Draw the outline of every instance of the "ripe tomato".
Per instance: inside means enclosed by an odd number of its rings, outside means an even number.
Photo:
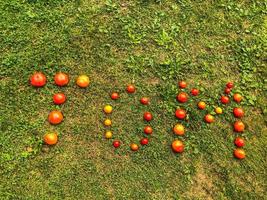
[[[127,92],[130,93],[134,93],[136,89],[135,89],[134,85],[128,85],[126,89]]]
[[[111,99],[114,100],[120,99],[119,98],[119,94],[117,92],[113,92],[111,95]]]
[[[207,116],[206,114],[204,118],[205,122],[210,123],[214,122],[214,116],[210,114],[207,114]]]
[[[187,84],[185,81],[181,81],[178,83],[180,88],[186,88]]]
[[[116,148],[120,147],[120,141],[116,140],[114,141],[113,142],[113,146]]]
[[[144,129],[144,133],[148,135],[152,134],[153,130],[151,126],[146,126]]]
[[[61,123],[63,119],[63,115],[62,115],[61,111],[53,110],[55,111],[52,111],[49,113],[48,120],[50,123],[55,125]]]
[[[37,87],[41,87],[45,85],[46,84],[46,80],[47,80],[45,75],[41,72],[35,72],[30,78],[30,82],[32,86]]]
[[[140,140],[140,144],[143,145],[147,145],[149,141],[148,138],[144,138]]]
[[[206,107],[206,103],[202,101],[200,101],[197,106],[198,106],[198,107],[200,110],[204,110]]]
[[[141,104],[146,105],[150,104],[149,103],[149,99],[150,98],[144,97],[140,99]]]
[[[131,150],[133,151],[137,151],[139,148],[139,146],[137,144],[133,143],[130,145]]]
[[[84,88],[88,87],[90,83],[90,80],[88,76],[86,75],[82,75],[78,76],[78,77],[76,81],[76,83],[79,87]]]
[[[58,137],[56,133],[48,133],[44,135],[43,139],[45,143],[45,144],[49,145],[53,145],[57,143],[58,139]]]
[[[143,116],[143,118],[147,121],[151,121],[153,118],[152,114],[149,112],[145,112]]]
[[[221,99],[220,99],[223,104],[228,104],[230,100],[229,97],[225,96],[221,96]]]
[[[184,145],[182,141],[176,139],[176,141],[175,139],[172,143],[172,148],[175,153],[182,153],[184,150]]]
[[[246,155],[244,150],[242,149],[237,148],[237,149],[234,150],[234,156],[238,159],[244,159]]]
[[[183,92],[182,92],[178,94],[176,98],[177,100],[178,101],[182,103],[184,103],[188,101],[188,97],[187,93]]]
[[[234,142],[237,147],[242,147],[246,144],[245,143],[244,139],[243,139],[239,137],[237,137]]]
[[[63,104],[66,100],[66,96],[62,93],[58,93],[54,95],[53,98],[54,103],[58,105]]]
[[[234,87],[234,86],[233,82],[228,82],[226,85],[226,87],[230,89]]]
[[[69,83],[69,79],[68,75],[62,72],[60,72],[56,74],[54,78],[55,84],[59,86],[64,86],[68,84]]]
[[[182,109],[177,109],[175,113],[176,118],[180,119],[184,119],[186,116],[186,111]]]
[[[230,94],[231,90],[230,88],[226,87],[224,91],[225,94]]]
[[[191,91],[191,93],[194,97],[195,96],[199,95],[199,90],[195,88],[194,87]]]
[[[233,111],[234,116],[238,118],[240,118],[244,116],[244,112],[242,108],[234,108]]]
[[[243,98],[240,94],[236,93],[233,95],[233,97],[234,101],[238,103],[240,103],[241,102]]]
[[[183,125],[181,124],[176,124],[173,129],[173,132],[177,135],[184,135],[185,134],[185,130]]]
[[[245,124],[244,123],[240,121],[236,121],[234,124],[234,131],[239,132],[243,132],[245,128]]]

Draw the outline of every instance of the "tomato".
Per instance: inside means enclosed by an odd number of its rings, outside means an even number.
[[[223,104],[228,104],[230,100],[229,97],[225,96],[221,96],[221,99],[220,99]]]
[[[54,103],[58,105],[63,104],[66,100],[66,96],[62,93],[58,93],[54,95],[53,98]]]
[[[222,114],[223,112],[222,108],[218,107],[216,107],[215,110],[216,114]]]
[[[137,151],[139,148],[139,146],[137,144],[133,143],[130,145],[131,150],[133,151]]]
[[[53,110],[55,111],[52,111],[49,113],[48,120],[50,123],[55,125],[61,123],[63,119],[63,115],[62,115],[61,111]]]
[[[186,88],[187,87],[187,83],[184,81],[180,81],[178,84],[180,88]]]
[[[184,135],[185,131],[184,126],[181,124],[176,124],[173,129],[173,132],[177,135]]]
[[[198,107],[200,110],[204,110],[206,107],[206,103],[202,101],[200,101],[197,106],[198,106]]]
[[[243,98],[240,94],[236,93],[233,95],[233,97],[234,101],[238,103],[240,103],[241,102]]]
[[[172,146],[173,151],[177,153],[182,153],[184,150],[184,145],[182,141],[176,139],[176,140],[173,141],[171,146]]]
[[[105,113],[108,114],[112,113],[113,108],[111,107],[113,106],[107,105],[106,105],[103,110],[104,110]]]
[[[117,92],[113,92],[111,95],[111,99],[114,100],[120,99],[119,98],[119,94]]]
[[[78,76],[78,77],[76,81],[76,83],[79,87],[84,88],[88,87],[90,83],[90,80],[88,76],[86,75],[82,75]]]
[[[47,80],[45,75],[41,72],[35,72],[30,78],[30,82],[32,86],[37,87],[41,87],[45,85]]]
[[[134,85],[128,85],[126,89],[127,92],[130,93],[134,93],[135,91],[136,90]]]
[[[199,90],[195,88],[194,87],[191,91],[191,93],[194,97],[195,96],[199,95]]]
[[[59,86],[65,86],[69,83],[69,79],[68,75],[62,72],[60,72],[56,74],[54,78],[55,84]]]
[[[244,159],[246,155],[244,150],[239,148],[238,148],[234,150],[234,156],[238,159]]]
[[[178,102],[179,101],[180,103],[184,103],[188,101],[188,97],[187,93],[183,92],[182,92],[178,94],[176,98]]]
[[[148,138],[144,138],[140,140],[140,144],[143,145],[147,145],[149,141]]]
[[[143,116],[143,118],[147,121],[151,121],[153,118],[152,114],[149,112],[145,112]]]
[[[226,87],[224,91],[225,94],[230,94],[231,90],[231,89]]]
[[[180,119],[184,119],[186,116],[186,111],[182,109],[177,109],[175,113],[176,118]]]
[[[234,116],[238,118],[240,118],[244,116],[244,112],[242,108],[234,108],[233,111]]]
[[[113,142],[113,146],[116,148],[120,147],[120,141],[116,140],[114,141]]]
[[[110,119],[106,119],[104,122],[104,125],[107,126],[111,126],[112,125],[112,121]]]
[[[150,104],[149,103],[149,99],[150,98],[144,97],[140,99],[141,104],[146,105]]]
[[[107,131],[105,134],[105,138],[108,139],[112,138],[112,132],[111,131]]]
[[[226,85],[226,87],[230,89],[234,87],[234,86],[233,82],[228,82]]]
[[[244,139],[243,139],[239,137],[237,137],[237,139],[236,137],[234,142],[237,147],[242,147],[246,144],[245,143]]]
[[[213,123],[214,121],[214,116],[210,114],[207,114],[207,116],[206,114],[204,118],[205,122],[209,123]]]
[[[152,134],[153,130],[151,126],[146,126],[144,129],[144,133],[148,135]]]
[[[245,124],[244,123],[240,121],[236,121],[234,124],[234,131],[239,132],[243,132],[245,128]]]
[[[57,143],[58,139],[58,137],[56,133],[48,133],[44,135],[43,139],[45,144],[49,145],[53,145]]]

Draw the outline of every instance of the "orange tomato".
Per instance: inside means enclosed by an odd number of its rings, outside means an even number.
[[[207,114],[207,116],[206,114],[204,118],[205,122],[210,123],[214,122],[214,116],[210,114]]]
[[[202,101],[200,101],[197,106],[198,106],[198,107],[200,110],[204,110],[206,107],[206,103]]]
[[[48,133],[44,135],[43,139],[45,143],[45,144],[52,145],[56,144],[58,140],[58,137],[56,133]]]
[[[243,98],[240,94],[236,93],[233,95],[234,102],[235,100],[238,104],[239,103],[241,102]]]
[[[62,72],[60,72],[56,74],[54,78],[55,84],[59,86],[64,86],[68,84],[69,83],[69,79],[68,75]]]
[[[153,130],[151,126],[146,126],[144,129],[144,133],[148,135],[152,134]]]
[[[63,119],[63,115],[62,115],[61,111],[53,110],[55,111],[52,111],[49,113],[48,120],[50,123],[55,125],[61,123]]]
[[[134,85],[128,85],[126,89],[127,92],[130,93],[134,93],[136,90]]]
[[[139,148],[139,146],[137,144],[133,143],[130,145],[131,150],[133,151],[137,151]]]
[[[234,150],[234,156],[238,159],[244,159],[246,155],[244,150],[239,148],[238,148]]]
[[[234,124],[234,131],[239,132],[243,132],[245,128],[245,124],[244,123],[240,121],[236,121]]]
[[[173,129],[173,132],[177,135],[184,135],[185,131],[184,126],[181,124],[176,124]]]
[[[88,87],[90,83],[89,77],[85,75],[82,75],[78,76],[78,77],[76,81],[76,83],[79,87],[84,88]]]
[[[173,151],[177,153],[182,153],[184,150],[184,145],[182,141],[176,139],[176,140],[173,141],[171,146],[172,146]]]
[[[181,89],[182,87],[182,89],[187,87],[187,83],[184,81],[180,81],[178,84]]]

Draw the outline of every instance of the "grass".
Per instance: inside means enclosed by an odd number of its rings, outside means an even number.
[[[0,25],[0,68],[0,171],[1,175],[0,192],[1,199],[262,199],[266,197],[266,103],[266,50],[266,3],[262,1],[193,1],[177,0],[155,1],[151,0],[133,1],[92,1],[27,0],[23,1],[13,0],[8,1],[0,0]],[[246,112],[244,119],[247,128],[243,136],[246,140],[247,158],[241,162],[232,157],[234,134],[230,125],[234,120],[231,111],[235,104],[223,107],[225,114],[216,118],[216,123],[207,126],[202,120],[205,113],[194,108],[197,101],[204,100],[209,106],[206,112],[212,112],[213,106],[220,105],[218,99],[225,85],[228,80],[235,81],[235,92],[240,92],[245,98],[242,105]],[[186,80],[190,88],[197,87],[201,89],[201,95],[191,99],[186,106],[190,115],[186,135],[183,139],[186,145],[186,151],[180,155],[173,154],[169,146],[174,138],[171,128],[177,121],[173,116],[174,109],[180,105],[174,100],[178,91],[177,80]],[[148,108],[154,115],[153,126],[154,132],[149,145],[134,153],[128,149],[129,142],[138,142],[142,135],[142,112]],[[111,145],[112,141],[108,141],[103,138],[105,130],[101,122],[106,118],[101,109],[108,102],[115,107],[112,115],[114,136],[123,142],[123,147],[115,151]],[[39,89],[32,88],[28,82],[29,76],[35,71],[43,71],[50,82],[43,88]],[[65,117],[64,122],[57,126],[50,126],[45,118],[51,109],[61,109]],[[67,87],[57,88],[52,82],[54,74],[59,71],[70,73],[71,81]],[[42,135],[50,131],[58,131],[60,141],[56,146],[49,148],[42,144]],[[84,90],[75,87],[75,78],[80,74],[89,74],[92,86]],[[51,96],[58,91],[63,91],[69,99],[61,108],[51,103]],[[128,95],[123,91],[128,83],[135,83],[138,92],[134,95]],[[138,100],[143,96],[149,96],[152,104],[147,108],[139,105]],[[110,101],[109,94],[115,90],[122,93],[122,98],[116,102]]]

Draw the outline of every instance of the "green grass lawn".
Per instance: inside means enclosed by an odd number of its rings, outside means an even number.
[[[166,199],[266,199],[267,134],[266,121],[267,108],[266,91],[267,80],[266,53],[267,3],[263,0],[243,1],[220,0],[216,1],[156,0],[102,0],[23,0],[0,0],[0,177],[0,199]],[[241,161],[233,158],[234,139],[237,134],[231,129],[234,118],[231,112],[236,103],[224,106],[218,102],[227,81],[235,81],[234,91],[242,94],[245,98],[241,105],[245,109],[246,115],[242,120],[246,125],[246,130],[242,135],[246,140],[245,150],[248,157]],[[189,86],[187,91],[195,86],[202,91],[198,97],[193,98],[184,106],[189,111],[189,122],[183,124],[187,127],[186,137],[180,137],[186,145],[185,152],[179,155],[172,153],[170,145],[175,136],[172,132],[172,127],[177,121],[174,116],[175,108],[181,106],[175,99],[178,89],[177,84],[178,80],[186,80]],[[139,142],[144,124],[141,114],[147,110],[151,111],[155,119],[150,123],[154,129],[150,144],[135,152],[130,151],[129,146],[131,142]],[[102,110],[105,104],[110,104],[115,108],[112,117],[114,138],[122,140],[122,147],[116,151],[112,146],[112,140],[104,139],[105,128],[103,122],[105,115]],[[29,85],[29,76],[35,71],[45,72],[49,81],[45,87],[37,89]],[[59,88],[53,84],[53,76],[59,70],[70,74],[71,82],[67,87]],[[47,121],[47,114],[54,109],[60,109],[65,114],[64,122],[57,126],[50,125]],[[55,131],[59,133],[59,144],[48,148],[41,143],[44,133]],[[224,111],[223,115],[215,117],[215,123],[208,125],[203,122],[203,116],[208,112],[213,112],[214,106],[221,106]],[[75,84],[75,78],[81,74],[87,74],[91,80],[91,85],[86,89],[80,89]],[[63,106],[55,106],[52,102],[52,94],[61,91],[69,98]],[[130,83],[136,84],[137,93],[131,96],[125,92],[125,86]],[[151,105],[147,108],[138,103],[142,96],[151,97]],[[196,110],[196,102],[203,100],[209,105],[206,111]],[[112,91],[120,91],[121,99],[115,102],[108,97]]]

